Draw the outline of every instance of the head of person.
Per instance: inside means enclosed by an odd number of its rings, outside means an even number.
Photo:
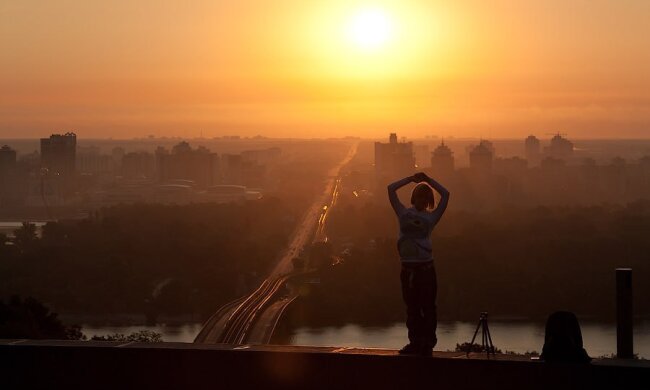
[[[427,184],[423,183],[419,183],[413,190],[411,196],[411,203],[418,211],[422,211],[428,209],[432,209],[435,207],[435,203],[433,191],[431,187]]]

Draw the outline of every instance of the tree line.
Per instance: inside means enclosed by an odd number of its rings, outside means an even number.
[[[105,317],[118,313],[143,313],[153,320],[159,315],[195,315],[204,319],[221,305],[255,287],[267,269],[273,265],[280,249],[284,247],[297,218],[297,211],[276,198],[266,198],[255,202],[224,204],[194,204],[181,206],[153,204],[122,205],[103,209],[82,220],[50,222],[43,226],[39,236],[34,225],[26,224],[15,232],[15,238],[0,237],[0,298],[15,295],[35,297],[60,313],[98,314]]]
[[[647,318],[650,314],[650,249],[650,201],[642,200],[622,206],[615,205],[559,207],[509,208],[483,212],[448,211],[434,231],[432,242],[438,281],[438,303],[439,317],[444,320],[476,320],[480,311],[489,311],[492,317],[544,320],[554,310],[569,310],[577,313],[581,318],[608,321],[615,320],[615,267],[629,267],[633,269],[634,302],[635,316]],[[403,320],[404,315],[399,282],[400,267],[396,245],[398,226],[394,214],[387,203],[372,199],[364,201],[354,197],[343,197],[332,212],[328,226],[329,238],[339,254],[331,267],[319,270],[320,285],[314,288],[293,311],[294,320],[317,326],[357,322],[371,325]]]

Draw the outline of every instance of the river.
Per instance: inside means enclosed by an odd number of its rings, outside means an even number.
[[[406,343],[406,330],[403,324],[398,323],[389,326],[375,327],[364,327],[354,324],[349,324],[341,327],[299,328],[293,330],[287,341],[293,345],[330,346],[371,347],[398,349]],[[544,336],[544,324],[521,321],[511,321],[505,322],[491,321],[489,327],[495,346],[501,350],[522,353],[533,351],[541,352]],[[88,336],[118,333],[129,334],[133,332],[146,329],[160,333],[165,342],[192,342],[201,327],[201,323],[189,323],[191,324],[144,326],[98,326],[84,325],[81,330]],[[581,324],[585,348],[592,358],[612,354],[616,352],[616,330],[614,324],[583,322]],[[436,350],[454,350],[456,344],[470,341],[476,327],[476,323],[464,322],[440,322],[438,328],[438,343]],[[650,321],[635,323],[634,348],[639,357],[650,359]]]

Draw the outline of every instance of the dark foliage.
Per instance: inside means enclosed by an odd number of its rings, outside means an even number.
[[[99,336],[93,336],[90,341],[107,341],[130,342],[163,342],[162,335],[156,332],[151,331],[147,330],[140,330],[142,331],[135,332],[128,335],[121,334],[117,333],[109,335]]]
[[[78,340],[84,338],[78,326],[65,326],[58,318],[57,314],[52,312],[44,305],[40,302],[30,297],[23,299],[17,296],[13,296],[6,302],[0,300],[0,338],[9,339],[59,339]]]
[[[109,315],[113,313],[146,313],[153,319],[159,314],[199,314],[206,317],[222,304],[237,297],[256,285],[269,267],[273,265],[280,249],[284,246],[294,224],[297,211],[289,208],[277,198],[268,198],[257,202],[224,204],[195,204],[183,206],[147,204],[125,205],[104,209],[85,220],[46,224],[41,238],[37,238],[31,226],[27,224],[17,231],[15,245],[1,245],[0,252],[4,254],[0,263],[0,296],[15,294],[34,296],[50,303],[60,312]]]
[[[456,344],[455,351],[458,352],[478,352],[476,353],[487,352],[488,348],[480,344],[474,343],[472,344],[468,342],[465,342],[461,344]],[[494,350],[495,353],[503,353],[500,349],[495,347]]]
[[[439,288],[438,295],[439,318],[445,320],[474,320],[482,310],[496,317],[516,317],[542,320],[555,310],[569,310],[584,318],[613,321],[615,313],[615,287],[614,268],[631,267],[634,271],[635,315],[648,318],[650,312],[650,283],[650,201],[639,201],[626,206],[564,207],[521,209],[505,209],[481,213],[476,212],[448,211],[434,231],[433,242]],[[349,255],[343,263],[320,271],[321,284],[310,293],[294,311],[299,320],[315,326],[351,322],[380,325],[405,318],[399,285],[399,261],[396,249],[397,223],[387,202],[370,201],[362,202],[352,197],[342,198],[332,214],[329,227],[330,237],[338,251],[347,246]]]

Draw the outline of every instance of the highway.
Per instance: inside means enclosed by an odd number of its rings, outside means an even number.
[[[358,144],[354,143],[351,147],[344,159],[328,172],[324,190],[315,200],[305,213],[294,231],[287,247],[280,256],[276,265],[258,288],[249,295],[238,299],[225,305],[209,318],[195,339],[195,343],[263,344],[268,343],[275,327],[285,309],[296,297],[285,294],[285,285],[288,279],[292,276],[293,268],[292,260],[300,255],[305,247],[315,241],[327,241],[325,226],[330,211],[338,199],[341,169],[353,158],[356,153]]]

